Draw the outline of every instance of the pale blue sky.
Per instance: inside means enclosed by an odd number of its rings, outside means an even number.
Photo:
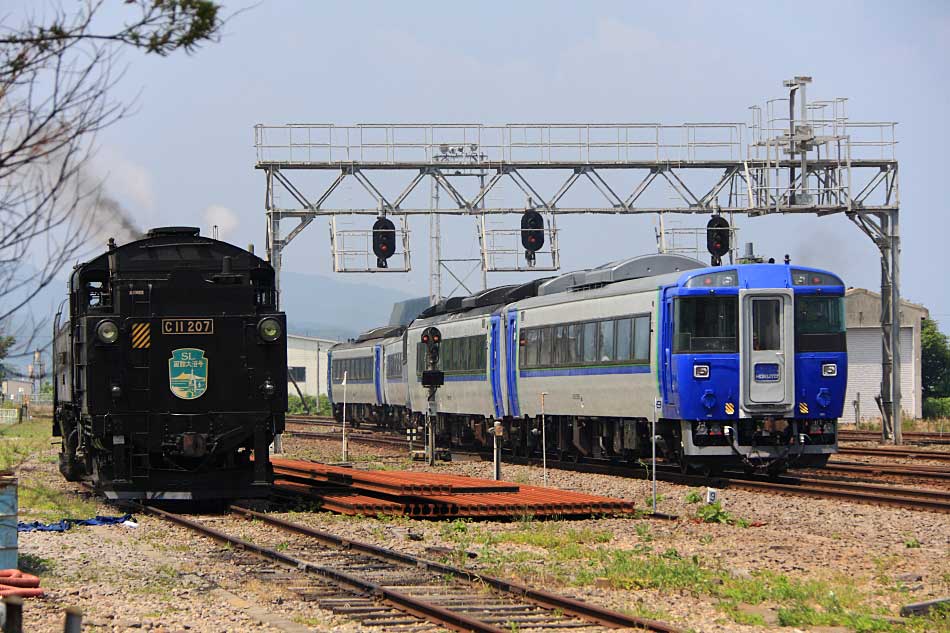
[[[233,19],[220,42],[193,55],[154,59],[126,53],[128,68],[117,97],[139,97],[137,114],[102,134],[99,168],[112,175],[107,184],[143,225],[198,224],[210,231],[210,207],[225,207],[237,221],[223,237],[264,249],[263,175],[253,169],[252,127],[256,123],[317,122],[649,122],[748,121],[748,106],[782,95],[781,81],[799,73],[814,76],[810,98],[848,97],[852,119],[897,120],[902,180],[903,296],[927,305],[936,319],[950,324],[950,286],[943,275],[948,263],[947,175],[950,36],[950,5],[943,2],[648,3],[632,2],[313,2],[268,0]],[[761,253],[835,270],[851,285],[878,288],[880,275],[876,247],[844,217],[773,217],[741,221],[741,241],[753,240]],[[581,268],[654,249],[653,218],[583,216],[560,220],[563,269]],[[329,274],[330,262],[327,223],[317,220],[285,252],[286,270]],[[414,269],[410,275],[357,275],[354,280],[395,287],[419,294],[427,293],[425,219],[412,224]],[[448,224],[448,247],[460,253],[474,252],[471,220]],[[496,273],[489,284],[507,283],[513,278]]]

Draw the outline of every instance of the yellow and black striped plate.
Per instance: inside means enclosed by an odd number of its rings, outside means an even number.
[[[146,322],[133,323],[131,330],[132,349],[146,349],[150,347],[150,323]]]

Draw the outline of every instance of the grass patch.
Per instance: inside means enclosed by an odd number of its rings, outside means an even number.
[[[54,560],[43,558],[34,554],[24,553],[20,553],[18,557],[17,566],[21,571],[35,575],[44,575],[53,571],[55,564]]]
[[[613,539],[613,534],[608,530],[599,530],[588,528],[575,529],[571,528],[564,529],[559,523],[538,523],[530,527],[520,526],[516,531],[497,534],[497,542],[520,544],[533,546],[555,551],[564,550],[573,546],[581,545],[607,543]]]
[[[43,463],[56,462],[56,450],[50,418],[37,417],[32,420],[0,428],[0,469],[15,469],[18,479],[18,502],[20,519],[26,521],[52,522],[64,518],[88,518],[98,514],[98,504],[93,500],[87,500],[74,494],[63,492],[33,473],[32,469],[24,466],[31,458]]]
[[[460,521],[446,524],[443,535],[455,542],[467,544],[478,542],[482,543],[479,559],[487,572],[530,579],[541,578],[575,586],[604,585],[623,591],[650,589],[668,593],[681,593],[712,598],[727,617],[738,624],[766,626],[763,616],[740,609],[740,605],[773,605],[780,626],[796,627],[823,626],[843,626],[859,633],[886,633],[949,630],[950,610],[939,611],[923,618],[910,618],[897,622],[888,618],[889,614],[873,604],[874,594],[859,588],[853,577],[810,578],[798,579],[774,572],[760,571],[739,577],[694,555],[687,558],[671,547],[661,552],[654,542],[642,542],[632,549],[617,550],[604,545],[612,540],[612,534],[607,530],[565,528],[561,523],[537,523],[506,532],[474,535],[472,524]],[[522,550],[500,550],[495,546],[502,544],[526,545],[543,548],[541,553]],[[650,617],[646,607],[639,604],[633,614]]]
[[[16,469],[32,457],[50,451],[51,437],[51,423],[49,418],[35,418],[32,420],[0,428],[0,470]]]

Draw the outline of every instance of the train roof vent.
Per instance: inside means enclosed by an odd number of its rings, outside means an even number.
[[[200,229],[197,227],[170,226],[168,227],[156,227],[149,230],[147,234],[148,239],[161,236],[185,236],[198,237],[200,234]]]
[[[376,328],[359,335],[355,341],[360,342],[375,339],[396,337],[401,335],[404,330],[403,326],[385,326]]]
[[[539,290],[540,296],[571,290],[580,290],[598,287],[612,283],[650,277],[706,267],[707,265],[700,261],[686,256],[666,254],[645,255],[606,264],[590,270],[568,273],[543,284]]]
[[[533,280],[517,286],[513,287],[506,297],[506,302],[511,303],[525,299],[532,298],[538,296],[540,286],[554,278],[546,277]]]
[[[463,309],[471,309],[505,303],[509,292],[517,286],[513,285],[507,285],[488,289],[463,299],[461,304]]]

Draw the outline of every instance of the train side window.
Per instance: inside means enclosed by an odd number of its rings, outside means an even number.
[[[649,315],[635,318],[634,329],[634,351],[633,358],[637,361],[644,361],[648,362],[650,357],[650,335],[651,331]]]
[[[486,351],[487,339],[485,336],[475,336],[476,362],[476,369],[482,370],[487,368],[487,349]]]
[[[588,363],[594,363],[597,359],[597,355],[599,339],[597,321],[583,324],[583,362]]]
[[[569,363],[569,356],[568,325],[559,325],[554,327],[554,355],[553,364],[557,366],[562,366]]]
[[[616,320],[616,355],[615,359],[618,361],[628,361],[632,358],[631,354],[632,342],[632,335],[633,319],[629,318],[625,318]]]
[[[470,336],[459,340],[460,354],[460,360],[458,369],[465,371],[472,369],[472,341]]]
[[[582,326],[578,324],[570,324],[568,332],[568,347],[569,357],[568,364],[575,365],[580,363],[582,359],[582,349],[581,345],[582,337]]]
[[[551,327],[544,327],[539,329],[540,338],[539,343],[539,352],[538,361],[540,366],[552,366],[552,350],[554,341],[553,330]]]
[[[600,321],[600,340],[598,357],[600,362],[612,362],[614,359],[614,328],[615,322],[611,320]]]
[[[525,330],[526,343],[524,352],[521,356],[522,367],[537,367],[539,363],[540,330],[536,328]]]

